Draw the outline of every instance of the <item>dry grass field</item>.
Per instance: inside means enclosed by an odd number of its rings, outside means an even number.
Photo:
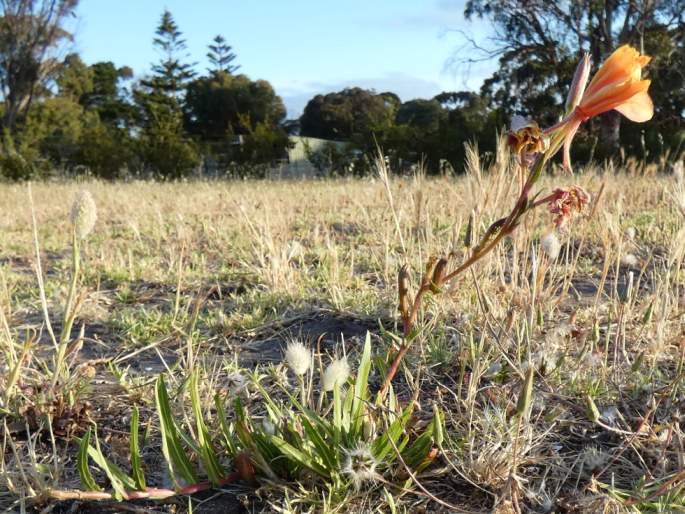
[[[536,187],[545,192],[559,185],[580,184],[593,196],[587,210],[557,233],[546,208],[535,209],[494,251],[422,303],[413,340],[386,401],[375,398],[402,337],[397,288],[398,270],[408,263],[413,291],[430,256],[452,255],[456,264],[469,256],[465,238],[470,217],[473,238],[512,208],[518,183],[504,154],[485,166],[472,153],[467,174],[459,177],[312,181],[43,183],[27,184],[0,186],[0,510],[35,512],[685,512],[684,411],[684,320],[685,183],[666,166],[628,164],[543,177]],[[76,194],[85,189],[91,193],[98,213],[94,229],[78,243],[79,265],[74,279],[74,251],[69,213]]]

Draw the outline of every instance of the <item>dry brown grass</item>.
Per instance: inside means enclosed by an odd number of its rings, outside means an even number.
[[[169,367],[176,382],[199,368],[211,387],[225,387],[232,370],[272,359],[278,364],[283,343],[295,337],[314,343],[323,333],[322,348],[332,353],[343,336],[349,353],[368,328],[380,356],[394,343],[385,331],[400,333],[396,312],[396,273],[407,262],[416,281],[428,255],[466,254],[462,239],[472,210],[479,231],[510,210],[517,185],[505,156],[484,170],[472,154],[469,175],[457,178],[421,178],[372,180],[151,183],[54,183],[33,185],[48,304],[56,322],[68,290],[69,232],[67,215],[72,197],[83,187],[91,192],[99,209],[97,227],[83,249],[83,289],[75,333],[83,327],[80,351],[72,354],[71,409],[41,404],[43,362],[51,361],[33,268],[30,214],[26,185],[0,185],[0,347],[5,355],[4,376],[30,340],[19,381],[0,428],[4,458],[0,467],[0,507],[15,509],[46,506],[46,489],[76,487],[73,438],[91,421],[97,422],[109,451],[125,460],[127,426],[131,403],[138,403],[145,420],[151,411],[151,378]],[[617,171],[595,168],[573,177],[562,175],[543,178],[540,189],[580,182],[594,197],[589,214],[572,222],[558,258],[551,262],[540,249],[539,239],[552,229],[549,215],[540,208],[509,239],[439,296],[431,297],[421,312],[419,339],[395,384],[400,396],[408,397],[417,386],[422,413],[429,415],[435,402],[445,411],[447,438],[439,460],[403,493],[394,493],[397,511],[441,510],[429,495],[471,511],[588,512],[674,512],[685,508],[682,453],[683,271],[685,228],[683,184],[656,168],[630,164]],[[259,502],[248,489],[232,489],[226,497],[245,496],[250,510],[388,512],[388,496],[377,486],[332,504],[304,482],[300,484],[263,485]],[[525,371],[532,365],[536,371],[531,413],[524,422],[511,422]],[[159,461],[159,451],[148,448],[148,464]],[[198,503],[195,513],[213,504]],[[88,511],[87,503],[69,507]]]

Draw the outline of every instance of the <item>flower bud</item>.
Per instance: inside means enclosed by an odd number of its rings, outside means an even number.
[[[566,112],[569,113],[579,104],[583,96],[589,77],[591,65],[588,53],[585,53],[583,57],[580,61],[576,69],[566,102]]]

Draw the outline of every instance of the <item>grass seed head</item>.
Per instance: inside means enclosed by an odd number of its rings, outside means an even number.
[[[286,361],[289,367],[296,375],[300,376],[305,374],[311,366],[312,360],[312,356],[311,351],[307,349],[303,343],[299,342],[290,342],[287,347],[285,354]]]
[[[81,240],[85,239],[93,229],[97,218],[97,212],[95,203],[90,193],[86,190],[82,190],[77,195],[72,205],[69,217],[75,231],[76,237]]]
[[[343,385],[348,379],[350,372],[350,368],[346,357],[334,360],[326,369],[323,378],[323,387],[324,391],[332,391],[336,386],[339,387]]]

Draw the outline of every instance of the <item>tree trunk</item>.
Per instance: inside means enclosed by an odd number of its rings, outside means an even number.
[[[620,124],[621,120],[620,115],[617,111],[612,110],[601,116],[600,122],[599,139],[597,151],[599,158],[608,158],[614,156],[618,153],[620,145]]]

